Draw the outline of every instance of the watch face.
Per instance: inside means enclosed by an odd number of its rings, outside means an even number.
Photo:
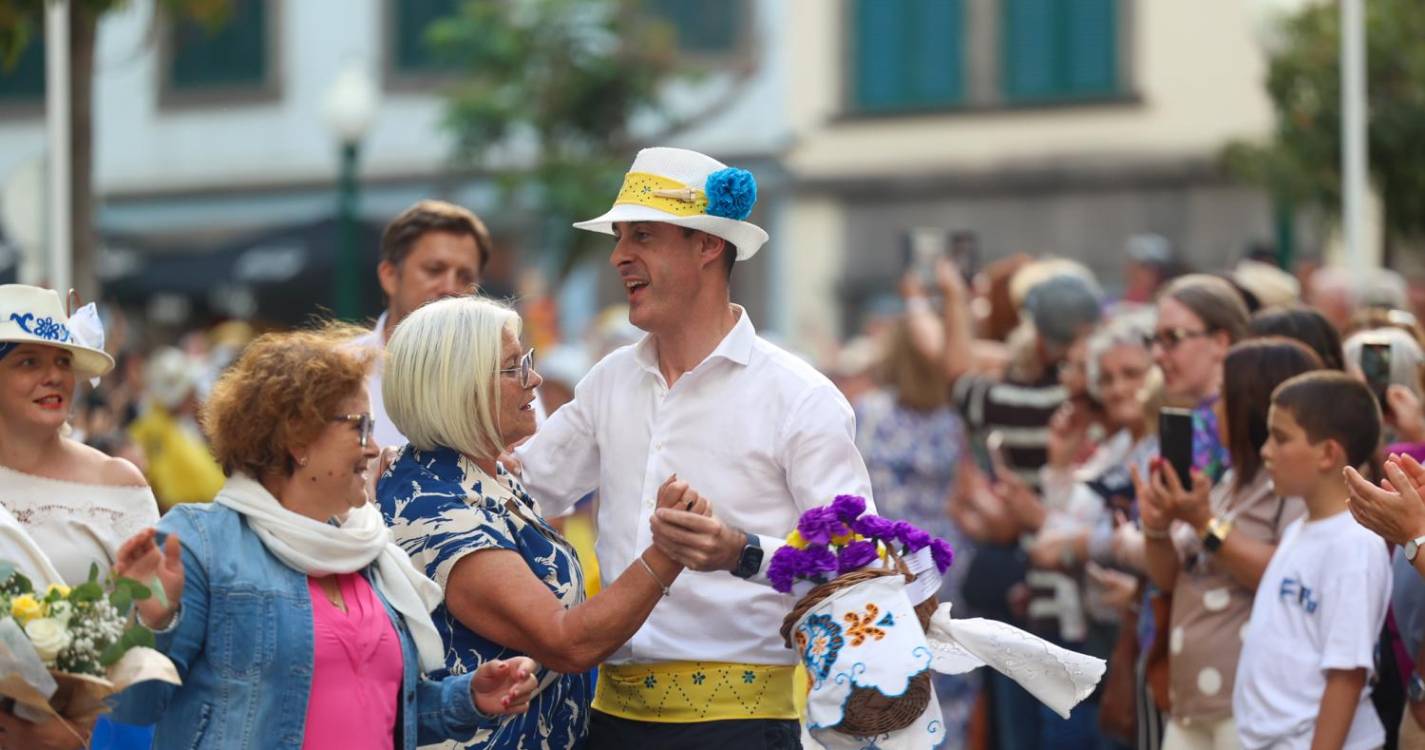
[[[1407,560],[1413,562],[1418,552],[1418,545],[1416,540],[1413,539],[1406,542],[1404,546],[1404,553]]]
[[[734,573],[739,577],[748,578],[756,574],[759,569],[760,569],[764,551],[760,546],[750,546],[744,547],[739,559],[737,571]]]

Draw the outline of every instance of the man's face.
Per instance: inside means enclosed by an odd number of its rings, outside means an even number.
[[[686,235],[681,227],[659,222],[620,222],[613,225],[617,241],[609,261],[619,274],[627,295],[630,322],[642,330],[654,332],[668,329],[685,317],[686,306],[695,296],[701,283],[702,268],[707,261],[704,247],[706,235],[695,230]],[[717,257],[712,255],[712,262],[717,262]]]
[[[442,231],[431,231],[418,238],[403,261],[397,265],[383,260],[378,268],[378,275],[382,288],[389,300],[389,321],[393,326],[424,304],[442,298],[471,293],[481,281],[479,269],[480,250],[473,236]]]

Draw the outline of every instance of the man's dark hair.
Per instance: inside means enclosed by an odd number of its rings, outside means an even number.
[[[1343,372],[1319,371],[1293,377],[1280,385],[1272,394],[1272,404],[1277,408],[1289,411],[1313,444],[1329,438],[1341,445],[1351,466],[1358,468],[1372,462],[1381,437],[1381,413],[1375,397],[1369,387],[1354,377]]]
[[[478,269],[483,274],[492,254],[493,244],[488,230],[482,220],[469,210],[448,202],[436,200],[422,200],[404,211],[389,223],[383,233],[380,245],[380,259],[398,267],[402,264],[417,241],[426,234],[432,232],[445,232],[458,235],[468,235],[475,240],[479,254]]]
[[[1262,466],[1261,449],[1268,436],[1267,417],[1272,395],[1278,385],[1298,375],[1322,368],[1321,359],[1310,349],[1296,340],[1278,337],[1245,340],[1231,348],[1223,364],[1223,385],[1222,389],[1227,427],[1228,449],[1234,473],[1234,489],[1241,489],[1251,484]]]

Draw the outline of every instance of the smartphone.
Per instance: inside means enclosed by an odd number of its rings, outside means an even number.
[[[935,265],[937,260],[947,254],[946,234],[943,229],[931,227],[919,227],[908,230],[905,234],[903,252],[904,269],[917,275],[925,286],[933,288],[935,283]]]
[[[976,232],[961,229],[950,236],[950,256],[967,280],[971,280],[978,270],[979,264],[979,239]]]
[[[1186,409],[1174,408],[1162,408],[1159,415],[1159,430],[1160,456],[1172,466],[1183,486],[1190,487],[1193,450],[1192,438],[1193,434],[1192,412]]]
[[[1392,359],[1390,343],[1363,343],[1360,355],[1360,367],[1368,385],[1375,394],[1382,409],[1387,409],[1386,391],[1389,385]]]

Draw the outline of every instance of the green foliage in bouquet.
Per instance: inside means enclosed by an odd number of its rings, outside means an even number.
[[[0,560],[0,616],[13,618],[21,628],[47,666],[61,672],[105,677],[106,668],[117,662],[133,647],[154,647],[154,634],[134,617],[134,603],[155,596],[162,600],[162,591],[121,576],[100,584],[98,565],[91,565],[88,580],[74,587],[52,583],[41,593],[11,562]]]

